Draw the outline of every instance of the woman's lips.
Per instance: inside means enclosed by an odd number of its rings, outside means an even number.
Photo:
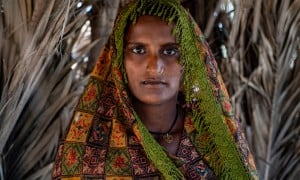
[[[161,80],[146,80],[142,81],[142,84],[145,85],[154,85],[152,86],[159,85],[166,85],[167,83]]]

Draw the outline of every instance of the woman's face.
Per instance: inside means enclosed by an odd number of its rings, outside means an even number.
[[[183,67],[179,64],[180,52],[179,44],[176,44],[175,37],[172,33],[174,25],[169,25],[164,21],[157,17],[153,16],[140,16],[135,24],[130,26],[127,32],[125,40],[125,51],[124,62],[128,80],[129,88],[136,99],[142,103],[156,105],[165,103],[171,101],[177,101],[177,97],[183,72]]]

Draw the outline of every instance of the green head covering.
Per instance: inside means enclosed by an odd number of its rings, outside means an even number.
[[[218,69],[205,41],[205,39],[194,20],[190,16],[186,10],[181,6],[179,1],[171,0],[138,0],[133,2],[123,9],[118,17],[110,43],[114,46],[115,52],[113,56],[112,65],[114,69],[121,69],[126,80],[126,73],[124,72],[123,59],[124,40],[126,29],[131,23],[135,23],[138,17],[144,15],[150,15],[157,16],[169,23],[175,23],[174,33],[181,48],[181,55],[180,62],[184,67],[184,83],[185,107],[190,107],[194,123],[199,134],[205,134],[207,131],[210,135],[209,146],[200,148],[204,149],[210,158],[210,165],[221,179],[250,179],[249,173],[244,164],[243,160],[230,131],[224,115],[230,116],[230,112],[223,111],[222,106],[224,99],[220,99],[221,93],[221,89],[217,89],[214,84],[218,84]],[[143,145],[147,155],[163,175],[167,179],[182,179],[182,175],[165,153],[161,147],[152,137],[132,108],[131,110],[137,120],[139,130],[142,136]],[[116,85],[121,89],[126,89],[125,80],[121,78],[118,74],[115,78]],[[123,104],[131,104],[127,100],[119,96],[124,100]]]

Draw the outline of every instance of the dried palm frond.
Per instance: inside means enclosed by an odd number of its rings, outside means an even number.
[[[77,1],[66,0],[62,1],[58,0],[29,0],[23,1],[12,0],[8,1],[1,1],[0,28],[0,93],[1,97],[0,102],[0,148],[1,158],[0,171],[1,179],[44,179],[50,177],[53,161],[60,137],[64,131],[71,117],[70,116],[79,95],[85,82],[84,80],[74,79],[76,71],[71,69],[74,63],[82,63],[82,54],[86,54],[94,44],[90,43],[80,55],[74,60],[71,55],[74,44],[79,35],[81,28],[87,19],[86,9],[77,7]]]
[[[59,140],[69,122],[72,110],[85,82],[75,78],[76,71],[70,69],[76,64],[81,64],[83,57],[88,56],[92,59],[96,57],[101,45],[109,34],[119,1],[85,1],[84,5],[78,8],[78,1],[64,0],[47,0],[5,1],[0,0],[0,147],[0,179],[49,179]],[[235,16],[228,44],[230,59],[222,64],[224,68],[224,78],[230,90],[234,94],[233,99],[237,113],[250,128],[248,135],[256,160],[261,179],[295,179],[300,176],[300,143],[299,139],[300,129],[299,80],[300,72],[299,17],[300,7],[298,0],[274,1],[251,0],[239,1],[232,0],[235,4]],[[230,0],[223,0],[209,1],[197,0],[194,7],[197,21],[204,30],[208,36],[212,31],[212,24],[218,21],[215,17],[207,18],[220,10],[220,4]],[[94,47],[95,43],[88,43],[81,48],[75,59],[71,55],[76,42],[81,42],[80,31],[86,22],[87,18],[85,7],[90,5],[94,6],[101,4],[97,10],[89,14],[93,33],[92,39],[97,41],[100,36],[99,47]],[[211,45],[220,39],[212,33],[208,38]],[[129,0],[120,0],[122,6]],[[221,47],[217,42],[214,47]],[[102,31],[98,34],[99,26]],[[93,53],[89,54],[92,47]],[[102,17],[98,19],[93,16]]]
[[[94,1],[92,5],[93,8],[91,14],[90,19],[89,17],[91,24],[91,39],[94,40],[99,40],[99,43],[98,43],[92,48],[88,64],[87,70],[86,71],[90,73],[95,64],[99,54],[100,49],[103,47],[107,40],[112,30],[119,6],[121,3],[125,3],[124,0],[105,0],[103,1]]]
[[[225,64],[226,68],[231,80],[229,84],[231,91],[236,93],[233,99],[237,112],[244,122],[249,123],[251,128],[248,132],[248,139],[251,139],[251,147],[254,153],[261,179],[296,179],[300,177],[300,87],[300,44],[300,1],[296,0],[278,1],[246,0],[244,1],[233,1],[235,4],[235,16],[229,40],[229,50],[230,62]]]

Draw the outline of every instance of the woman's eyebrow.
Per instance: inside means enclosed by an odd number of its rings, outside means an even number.
[[[135,41],[128,41],[127,40],[126,45],[144,45],[146,44],[141,42]]]
[[[127,46],[147,46],[147,44],[142,42],[134,41],[128,41],[124,44]],[[180,44],[175,42],[168,42],[163,44],[162,43],[161,47],[165,47],[169,46],[176,47],[180,47]]]
[[[171,42],[169,43],[163,44],[163,46],[171,46],[180,47],[180,44],[175,42]]]
[[[165,45],[178,46],[180,46],[179,43],[173,42],[169,42],[171,43],[166,43]]]

